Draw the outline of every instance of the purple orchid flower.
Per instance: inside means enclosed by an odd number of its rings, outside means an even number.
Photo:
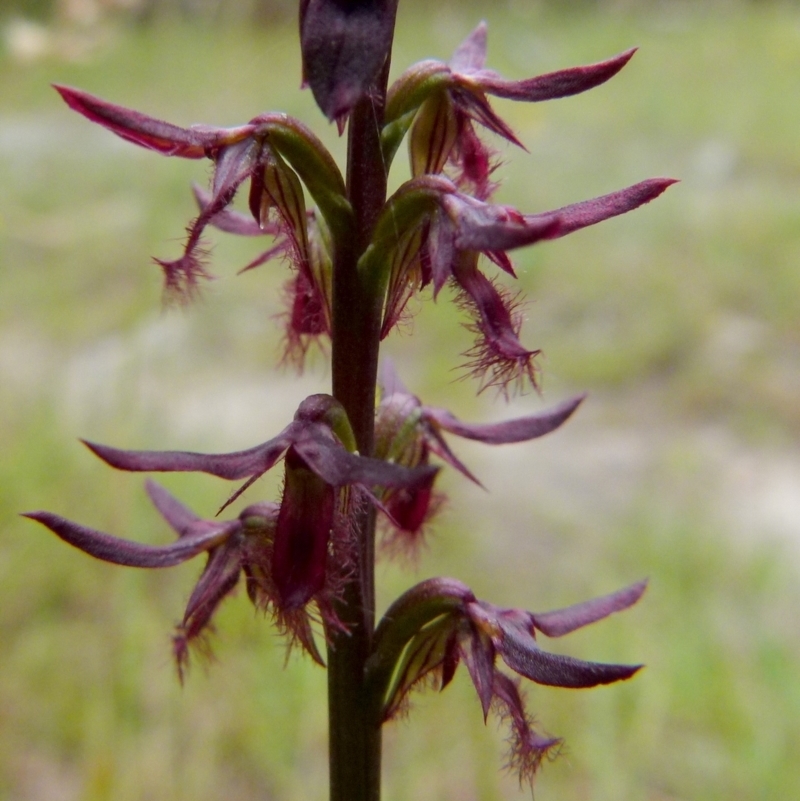
[[[458,303],[473,314],[474,322],[469,326],[477,335],[476,344],[467,354],[466,367],[481,379],[481,390],[494,386],[505,392],[508,385],[520,386],[526,381],[537,388],[536,356],[541,352],[524,347],[518,339],[522,321],[517,298],[485,276],[478,268],[478,258],[482,253],[509,275],[517,277],[506,251],[548,239],[554,239],[642,206],[662,194],[675,180],[655,177],[610,194],[543,213],[526,215],[511,207],[487,203],[461,193],[451,181],[440,176],[428,175],[412,179],[402,186],[389,201],[374,238],[374,252],[365,254],[366,269],[379,270],[382,263],[387,263],[389,272],[381,335],[385,338],[401,319],[410,297],[431,284],[435,298],[446,283],[451,282],[458,292]],[[395,220],[408,214],[415,222],[398,236]]]
[[[233,521],[202,520],[159,485],[148,480],[146,487],[150,499],[179,537],[170,545],[153,546],[118,538],[80,525],[48,512],[32,512],[25,515],[47,527],[63,540],[90,555],[109,563],[142,568],[162,568],[174,566],[205,552],[208,560],[188,601],[183,617],[173,637],[173,648],[181,681],[188,663],[190,645],[202,644],[210,629],[212,617],[221,603],[236,587],[243,572],[246,578],[248,595],[256,607],[272,613],[280,629],[298,643],[319,663],[323,663],[312,632],[310,616],[306,609],[296,612],[281,609],[271,559],[279,513],[278,504],[260,503],[249,506]]]
[[[388,94],[384,147],[387,157],[392,157],[407,129],[411,126],[410,145],[412,175],[437,174],[450,167],[458,187],[485,201],[497,187],[490,179],[496,167],[493,151],[479,138],[473,125],[477,123],[517,146],[523,147],[511,129],[491,108],[487,95],[525,102],[535,102],[571,96],[601,85],[619,72],[635,53],[635,47],[601,63],[566,69],[524,80],[509,80],[486,68],[487,23],[481,22],[459,46],[448,63],[430,60],[415,64],[395,82]]]
[[[56,85],[57,90],[71,108],[130,142],[166,155],[192,159],[209,158],[215,164],[211,191],[198,216],[188,227],[188,237],[181,257],[174,260],[155,260],[164,272],[166,299],[188,300],[195,294],[200,280],[211,276],[204,263],[206,252],[201,240],[204,229],[213,220],[221,226],[239,227],[228,208],[242,183],[250,181],[249,207],[254,221],[264,232],[281,237],[279,252],[289,257],[299,276],[298,281],[316,291],[311,262],[303,181],[330,226],[343,233],[349,229],[351,212],[343,180],[336,163],[313,132],[298,121],[284,114],[264,114],[237,128],[217,128],[199,125],[182,128],[108,102],[80,90]]]
[[[428,465],[432,454],[440,458],[476,484],[483,485],[453,452],[444,437],[446,433],[487,444],[496,445],[525,442],[545,435],[557,429],[567,421],[584,399],[584,395],[574,397],[545,412],[492,424],[472,424],[463,422],[446,410],[425,405],[403,385],[389,359],[383,362],[381,374],[382,398],[376,414],[376,435],[375,456],[411,468]],[[415,548],[421,538],[425,524],[436,512],[442,499],[434,494],[432,484],[418,487],[391,487],[385,489],[381,501],[396,532],[386,543],[391,551],[395,546]]]
[[[275,258],[287,258],[294,268],[292,276],[286,284],[284,290],[287,310],[281,316],[285,322],[285,337],[283,362],[302,368],[307,352],[314,343],[324,350],[324,341],[330,339],[332,320],[332,244],[329,231],[313,210],[306,210],[305,237],[294,236],[292,227],[277,223],[260,225],[249,215],[226,208],[209,219],[209,225],[225,232],[248,237],[267,236],[276,237],[274,244],[240,270],[240,274],[256,268]],[[212,194],[194,184],[193,192],[202,215],[212,202]]]
[[[436,679],[441,691],[450,683],[461,660],[465,663],[481,703],[485,719],[493,709],[511,726],[509,766],[517,770],[521,780],[531,781],[542,761],[560,747],[561,740],[537,733],[516,681],[497,668],[498,656],[513,672],[538,684],[569,688],[589,688],[631,678],[642,666],[589,662],[571,657],[552,654],[541,649],[536,640],[537,630],[549,637],[559,637],[633,606],[646,590],[647,581],[639,582],[614,593],[553,612],[533,613],[518,609],[506,609],[478,600],[467,586],[454,579],[437,578],[424,581],[406,592],[387,611],[376,632],[374,652],[368,664],[369,675],[381,697],[383,720],[393,718],[403,709],[412,690]]]

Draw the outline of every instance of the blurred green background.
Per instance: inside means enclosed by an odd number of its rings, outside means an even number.
[[[630,683],[585,693],[528,686],[529,703],[545,730],[566,737],[566,751],[538,780],[535,798],[634,801],[800,798],[800,7],[794,3],[516,2],[401,2],[394,62],[398,71],[415,59],[446,56],[482,16],[489,21],[491,66],[516,78],[603,58],[636,44],[642,49],[618,78],[584,96],[533,106],[497,102],[530,152],[501,148],[505,181],[497,199],[531,211],[547,210],[662,174],[682,179],[662,199],[630,215],[517,255],[521,285],[529,301],[523,340],[545,350],[543,398],[492,399],[452,370],[471,341],[446,293],[386,344],[412,390],[470,420],[526,413],[585,389],[591,396],[566,428],[537,443],[494,449],[458,442],[454,447],[491,490],[486,494],[451,474],[442,478],[450,497],[416,571],[380,566],[381,605],[414,581],[438,574],[457,576],[494,603],[540,610],[566,605],[649,575],[652,587],[637,608],[549,647],[594,660],[645,661],[649,668]],[[298,51],[293,2],[21,0],[0,7],[0,529],[0,798],[17,801],[325,799],[326,795],[325,674],[294,655],[284,671],[285,648],[239,593],[218,614],[214,664],[195,667],[181,690],[170,659],[169,635],[201,566],[197,563],[158,573],[113,568],[85,557],[16,515],[43,507],[117,534],[163,543],[170,535],[145,500],[141,480],[105,469],[75,441],[79,436],[121,446],[232,450],[265,440],[282,427],[302,398],[329,385],[324,359],[317,358],[301,379],[276,369],[284,267],[276,263],[236,278],[261,243],[216,236],[212,263],[218,276],[200,303],[182,311],[160,309],[160,278],[149,257],[177,254],[183,227],[194,212],[188,183],[208,179],[207,165],[169,160],[128,145],[68,112],[48,84],[65,82],[177,123],[237,124],[266,109],[285,109],[316,128],[339,158],[343,145],[299,87]],[[529,797],[502,768],[503,731],[483,724],[475,693],[462,674],[443,695],[419,695],[411,717],[386,727],[385,796],[389,801],[488,801]],[[214,512],[231,487],[209,477],[173,476],[163,482],[204,515]],[[261,480],[244,502],[275,494],[278,475]]]

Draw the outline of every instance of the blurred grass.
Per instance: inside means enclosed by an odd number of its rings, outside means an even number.
[[[792,799],[800,789],[800,653],[797,612],[800,395],[800,13],[795,6],[667,3],[637,11],[590,7],[559,14],[531,3],[408,5],[401,10],[394,64],[448,54],[483,13],[490,23],[490,65],[516,77],[602,58],[638,43],[642,50],[615,81],[582,97],[532,107],[498,103],[531,153],[505,151],[501,200],[538,212],[663,173],[683,179],[654,205],[518,256],[520,282],[531,302],[523,339],[546,350],[544,390],[551,401],[579,388],[593,391],[587,406],[567,428],[541,443],[494,452],[457,445],[493,492],[479,494],[446,475],[451,499],[416,575],[454,574],[497,603],[540,609],[571,603],[649,574],[653,588],[638,609],[569,638],[568,652],[593,659],[645,661],[649,670],[625,686],[579,694],[529,687],[531,705],[547,730],[567,737],[568,754],[545,769],[535,791],[540,799]],[[0,799],[301,799],[325,797],[325,673],[294,657],[283,671],[284,648],[240,596],[218,616],[217,663],[195,669],[181,691],[170,663],[168,636],[197,573],[195,564],[156,574],[115,569],[84,558],[15,517],[19,511],[43,506],[106,530],[154,541],[166,536],[134,478],[102,469],[74,442],[77,435],[127,446],[233,450],[270,437],[307,393],[328,387],[322,360],[300,381],[271,369],[280,346],[275,322],[285,271],[270,267],[233,279],[259,245],[219,238],[213,257],[219,279],[188,312],[159,312],[159,278],[148,258],[172,254],[193,207],[187,183],[207,177],[206,168],[141,152],[67,114],[47,84],[68,83],[179,123],[236,124],[267,108],[284,109],[319,129],[338,157],[343,146],[298,88],[299,67],[294,28],[248,29],[175,24],[121,31],[79,60],[18,63],[6,54],[0,66],[0,447]],[[387,727],[386,798],[415,801],[525,797],[500,770],[503,733],[483,726],[474,693],[462,675],[445,694],[421,696],[410,719]],[[445,299],[418,315],[414,337],[396,336],[387,344],[414,390],[468,418],[504,414],[450,371],[470,341]],[[204,514],[215,509],[229,488],[205,477],[173,477],[167,484]],[[409,583],[409,574],[389,565],[380,570],[383,603]],[[540,403],[527,397],[513,404],[516,414]],[[274,492],[277,476],[259,487]]]

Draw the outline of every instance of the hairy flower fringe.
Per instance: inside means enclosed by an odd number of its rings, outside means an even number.
[[[285,310],[274,316],[284,328],[282,340],[282,352],[279,362],[280,366],[290,366],[300,373],[304,368],[307,355],[315,345],[323,355],[327,353],[325,338],[331,336],[325,312],[313,287],[304,273],[298,272],[284,284],[282,293]]]
[[[473,376],[479,383],[478,394],[494,387],[506,398],[511,394],[523,394],[528,386],[539,392],[538,374],[541,370],[535,360],[541,353],[540,349],[530,351],[524,348],[518,339],[523,321],[523,310],[526,304],[519,293],[511,292],[492,279],[491,283],[501,300],[510,324],[507,329],[501,332],[491,327],[482,315],[471,295],[455,282],[453,284],[457,292],[455,301],[458,307],[474,317],[471,322],[464,323],[464,328],[477,336],[474,345],[462,354],[467,360],[456,368],[467,371],[461,380]]]
[[[199,661],[205,665],[209,665],[216,660],[210,640],[215,633],[214,625],[209,624],[205,630],[191,638],[187,635],[186,627],[182,624],[178,624],[172,636],[172,645],[173,655],[180,684],[183,686],[192,660]]]
[[[198,239],[189,249],[188,245],[183,256],[175,260],[165,260],[154,258],[153,260],[162,270],[164,277],[163,302],[165,306],[180,305],[187,305],[198,298],[201,280],[213,280],[214,276],[205,268],[210,256],[210,248],[206,246]],[[191,225],[188,230],[192,231]]]
[[[358,567],[359,531],[358,522],[371,506],[371,500],[366,490],[356,484],[340,489],[335,518],[330,540],[326,579],[325,598],[331,600],[340,598],[346,585],[355,579]]]
[[[492,710],[511,731],[506,740],[509,749],[504,767],[509,771],[518,774],[520,785],[527,783],[532,787],[537,772],[545,759],[551,761],[558,757],[563,745],[563,739],[548,737],[538,733],[535,728],[535,718],[525,711],[524,696],[519,689],[519,683],[504,674],[496,673],[494,681],[494,693],[492,701]]]
[[[379,555],[390,560],[395,560],[402,565],[417,570],[423,552],[428,546],[429,533],[436,517],[447,504],[448,499],[445,493],[434,491],[430,499],[424,522],[417,530],[413,531],[398,528],[385,516],[380,516],[377,523],[380,536]]]
[[[248,595],[255,608],[265,613],[271,620],[280,635],[286,639],[287,659],[296,646],[308,654],[316,661],[322,665],[322,658],[315,642],[312,625],[317,619],[311,610],[310,604],[302,608],[291,610],[281,609],[280,596],[272,576],[272,559],[274,547],[274,540],[259,538],[258,544],[248,552],[249,559],[244,568]]]

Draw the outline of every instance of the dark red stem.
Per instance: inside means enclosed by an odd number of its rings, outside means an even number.
[[[380,139],[389,58],[375,90],[356,105],[349,119],[347,187],[356,222],[355,240],[342,247],[336,258],[334,271],[332,357],[333,395],[346,408],[360,453],[371,456],[374,436],[374,420],[381,309],[381,298],[359,280],[356,263],[369,242],[372,230],[386,199],[386,172],[381,154]],[[357,579],[348,585],[335,611],[349,632],[329,631],[328,664],[330,801],[380,801],[381,731],[365,682],[365,664],[371,649],[375,615],[374,570],[375,510],[365,508],[357,521],[359,546]]]

